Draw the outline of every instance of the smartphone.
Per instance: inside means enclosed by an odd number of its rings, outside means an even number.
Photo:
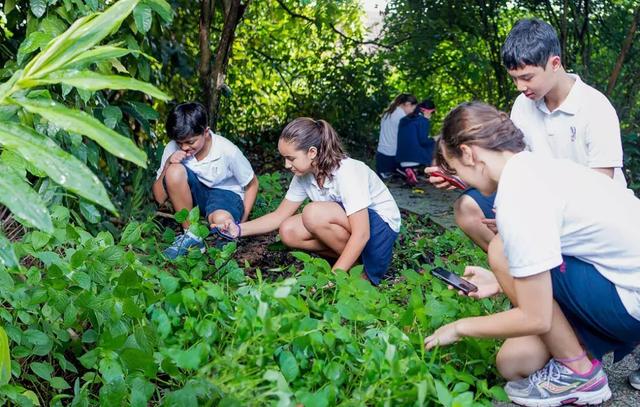
[[[451,176],[446,174],[441,171],[436,170],[436,171],[431,172],[430,171],[429,176],[438,177],[445,179],[450,184],[459,189],[466,189],[467,187],[462,180],[458,179],[457,177]]]
[[[453,273],[446,270],[440,267],[437,267],[431,270],[431,274],[435,277],[463,292],[468,295],[471,292],[477,291],[478,288],[473,284],[466,280]]]

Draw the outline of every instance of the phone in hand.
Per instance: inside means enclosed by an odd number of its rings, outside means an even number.
[[[436,171],[430,172],[429,175],[431,177],[439,177],[444,179],[450,184],[455,187],[459,189],[463,189],[463,190],[467,188],[466,184],[464,184],[464,182],[458,178],[450,175],[448,175],[441,171],[437,170]]]
[[[455,274],[444,269],[445,268],[437,267],[431,270],[431,274],[435,277],[439,279],[447,284],[452,286],[468,295],[470,292],[474,292],[478,290],[477,286],[462,278]]]

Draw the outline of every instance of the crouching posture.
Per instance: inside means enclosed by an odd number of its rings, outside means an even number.
[[[219,226],[232,237],[244,237],[278,230],[283,243],[290,247],[318,253],[322,255],[337,258],[333,269],[348,270],[361,258],[367,278],[374,284],[378,284],[385,273],[391,261],[392,251],[400,226],[400,213],[395,201],[387,188],[374,171],[361,162],[347,157],[335,131],[327,121],[302,117],[294,120],[285,127],[279,139],[278,149],[285,161],[285,165],[294,175],[286,195],[277,209],[273,212],[246,223],[236,224],[229,222]],[[307,197],[311,200],[299,214],[295,214]]]
[[[605,353],[613,351],[616,361],[631,352],[640,341],[640,201],[609,177],[568,160],[550,158],[523,151],[525,145],[521,131],[515,127],[507,115],[486,104],[475,102],[460,105],[447,115],[438,147],[438,164],[487,196],[497,191],[495,201],[499,238],[494,239],[489,247],[489,262],[493,272],[469,266],[464,274],[479,288],[472,296],[482,298],[504,292],[512,302],[512,309],[492,315],[461,319],[440,328],[424,340],[427,348],[450,344],[465,336],[476,337],[507,338],[497,356],[497,368],[508,381],[505,390],[513,402],[528,406],[558,406],[568,404],[598,404],[611,397],[607,379],[599,360]]]
[[[249,162],[238,148],[227,139],[209,130],[206,110],[203,105],[196,103],[184,103],[178,105],[169,113],[166,123],[167,134],[172,140],[164,149],[161,163],[153,189],[154,198],[160,205],[169,199],[176,212],[185,209],[191,210],[194,206],[198,206],[201,214],[205,215],[209,223],[220,223],[246,220],[254,204],[258,188],[258,181]],[[187,230],[190,223],[186,222],[182,225],[186,231],[163,253],[171,259],[184,254],[191,248],[204,249],[204,241]]]

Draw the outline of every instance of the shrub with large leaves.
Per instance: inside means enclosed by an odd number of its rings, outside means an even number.
[[[146,167],[147,155],[131,140],[108,127],[90,114],[55,101],[43,87],[60,84],[63,89],[73,87],[87,92],[108,89],[141,91],[156,99],[167,100],[168,96],[151,84],[126,76],[99,73],[88,69],[92,64],[124,56],[134,51],[113,44],[99,45],[105,38],[117,30],[127,17],[141,8],[145,10],[162,10],[165,14],[171,12],[170,6],[163,0],[121,0],[102,12],[89,15],[76,20],[66,31],[50,40],[22,69],[16,70],[9,80],[0,85],[0,143],[3,153],[8,152],[19,156],[34,173],[47,176],[57,184],[85,199],[116,213],[103,184],[82,161],[64,150],[51,138],[36,131],[35,118],[47,122],[48,126],[63,130],[72,135],[81,135],[87,137],[118,158]],[[31,186],[25,172],[3,161],[0,166],[3,175],[0,181],[0,201],[23,223],[50,233],[53,229],[49,212],[43,199]]]

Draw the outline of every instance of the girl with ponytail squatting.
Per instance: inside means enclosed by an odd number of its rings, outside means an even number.
[[[285,161],[285,167],[293,173],[293,178],[285,197],[275,211],[254,220],[239,224],[231,222],[218,226],[225,233],[235,238],[263,234],[278,230],[283,243],[289,247],[314,252],[324,256],[337,258],[332,270],[348,270],[361,258],[366,276],[375,285],[379,284],[391,262],[392,250],[400,228],[401,217],[396,202],[383,182],[365,163],[348,157],[344,151],[336,132],[327,121],[301,117],[290,122],[283,130],[278,143],[278,149]],[[312,201],[305,206],[300,214],[295,214],[306,198]]]
[[[495,202],[497,227],[503,242],[503,250],[488,252],[491,271],[478,267],[466,267],[465,277],[479,288],[470,297],[483,298],[503,293],[510,298],[512,309],[491,315],[461,319],[440,328],[425,339],[426,349],[451,344],[463,337],[506,338],[496,358],[497,369],[508,380],[505,389],[512,402],[527,406],[549,406],[598,404],[612,397],[606,375],[599,361],[605,353],[614,352],[615,361],[631,352],[640,342],[640,201],[607,176],[571,161],[551,158],[524,151],[523,134],[505,114],[486,104],[472,102],[459,105],[447,115],[437,147],[437,164],[486,195],[497,192]]]

